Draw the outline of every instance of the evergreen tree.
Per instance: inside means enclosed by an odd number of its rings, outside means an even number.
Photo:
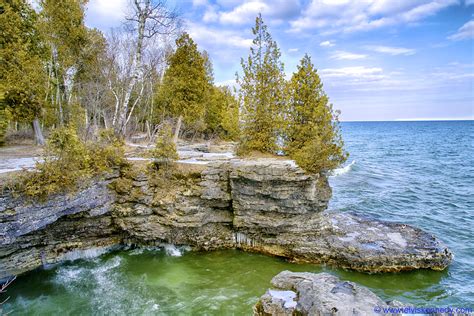
[[[297,163],[301,167],[307,171],[313,173],[325,172],[335,168],[347,160],[348,155],[343,148],[343,141],[340,133],[339,126],[338,115],[333,110],[332,104],[329,103],[328,98],[323,90],[323,86],[318,74],[308,55],[305,55],[298,66],[298,70],[293,75],[287,86],[288,122],[286,137],[287,143],[286,149],[288,153]]]
[[[174,53],[169,56],[168,61],[168,67],[165,72],[162,85],[160,87],[158,98],[162,105],[170,111],[171,115],[178,118],[178,122],[175,131],[175,142],[177,141],[182,121],[188,124],[193,124],[204,121],[205,107],[204,101],[209,87],[209,77],[205,65],[205,61],[191,37],[187,33],[183,33],[176,41],[177,48]]]
[[[80,67],[80,62],[83,55],[83,48],[87,45],[88,37],[87,29],[84,23],[85,15],[85,6],[89,0],[41,0],[40,3],[42,10],[40,14],[41,18],[40,29],[45,42],[48,46],[50,50],[50,54],[48,64],[48,73],[50,80],[50,91],[48,91],[56,108],[59,124],[67,123],[72,119],[74,110],[72,102],[73,101],[72,94],[74,90],[76,82],[76,76]]]
[[[280,130],[282,126],[282,112],[284,104],[283,92],[284,80],[283,63],[279,60],[281,54],[277,45],[267,30],[267,26],[263,22],[261,15],[256,17],[256,24],[252,31],[255,36],[252,47],[250,49],[250,54],[246,61],[242,58],[241,63],[243,70],[243,78],[236,78],[240,86],[240,97],[242,104],[242,111],[243,125],[241,141],[239,148],[240,153],[255,151],[272,153],[276,153],[278,149],[277,143]]]
[[[213,85],[214,83],[214,76],[213,65],[209,55],[207,51],[205,49],[201,54],[202,57],[204,61],[204,66],[206,70],[206,74],[209,85]]]
[[[155,159],[155,163],[159,165],[162,164],[168,164],[172,161],[179,159],[177,151],[176,146],[172,139],[173,135],[172,134],[172,129],[169,124],[165,123],[159,131],[156,138],[155,148],[151,150],[151,156]]]
[[[237,140],[239,135],[239,105],[231,91],[228,87],[217,87],[211,86],[211,89],[207,103],[205,120],[209,133],[217,135],[222,139],[231,140]]]
[[[4,145],[5,143],[5,136],[8,128],[9,122],[9,113],[4,104],[4,101],[3,94],[0,90],[0,147]]]
[[[38,144],[45,144],[39,121],[43,111],[47,79],[43,64],[43,60],[47,52],[42,44],[42,39],[37,27],[37,15],[26,0],[10,0],[0,3],[0,89],[3,95],[2,104],[8,108],[15,120],[32,123]]]

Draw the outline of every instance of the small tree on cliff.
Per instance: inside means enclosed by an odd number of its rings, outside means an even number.
[[[155,159],[157,164],[168,164],[173,161],[178,159],[179,157],[177,152],[176,145],[173,141],[172,129],[169,124],[165,123],[159,131],[157,135],[156,141],[155,148],[151,150],[151,156]]]
[[[309,56],[305,55],[298,66],[298,70],[293,75],[287,86],[288,121],[286,137],[287,137],[287,144],[286,148],[287,152],[297,163],[301,167],[307,171],[313,173],[318,173],[327,171],[335,168],[346,161],[348,155],[343,148],[343,142],[339,128],[338,114],[333,111],[332,104],[328,103],[328,98],[323,89],[323,85]]]
[[[176,41],[177,49],[168,59],[168,67],[165,73],[158,97],[160,102],[170,111],[172,115],[178,118],[175,130],[174,141],[177,141],[181,127],[182,121],[186,123],[191,124],[203,119],[205,111],[204,101],[209,89],[209,79],[205,64],[205,60],[192,39],[187,33],[183,33]]]
[[[242,116],[243,124],[241,141],[239,147],[240,154],[251,151],[257,151],[270,153],[274,153],[278,150],[277,141],[282,123],[283,93],[284,81],[283,64],[280,60],[280,51],[276,43],[268,32],[261,15],[257,15],[255,27],[252,30],[255,37],[247,60],[242,59],[241,63],[243,70],[243,78],[237,77],[237,81],[240,85],[240,97],[242,104]]]

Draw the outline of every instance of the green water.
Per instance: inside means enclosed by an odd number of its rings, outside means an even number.
[[[15,315],[134,315],[138,314],[161,315],[251,315],[253,305],[269,286],[271,278],[283,270],[315,272],[329,272],[348,280],[357,282],[370,288],[376,293],[386,299],[393,298],[403,299],[408,293],[411,303],[421,306],[430,301],[432,297],[442,295],[448,297],[449,293],[433,293],[431,287],[447,276],[447,272],[421,271],[397,274],[373,275],[337,270],[318,265],[295,264],[276,258],[233,250],[204,253],[185,252],[180,256],[171,256],[160,250],[135,250],[114,252],[91,260],[80,260],[63,264],[47,270],[34,271],[18,278],[8,292],[10,298],[5,309]]]
[[[385,300],[396,299],[413,306],[436,307],[474,307],[474,201],[472,192],[474,187],[474,121],[458,122],[370,122],[342,123],[342,130],[347,149],[351,154],[346,168],[342,168],[338,176],[329,178],[334,194],[329,208],[343,212],[350,211],[384,220],[411,224],[435,235],[445,242],[455,255],[452,264],[443,272],[425,270],[405,273],[372,275],[332,269],[323,266],[291,264],[280,259],[234,251],[224,251],[209,253],[185,253],[178,257],[169,256],[163,251],[122,251],[105,255],[92,260],[83,260],[67,263],[48,270],[35,271],[20,277],[7,292],[11,297],[6,306],[14,315],[80,315],[99,314],[130,315],[140,314],[185,315],[250,315],[254,304],[270,285],[271,278],[283,270],[317,272],[326,271],[368,287]]]

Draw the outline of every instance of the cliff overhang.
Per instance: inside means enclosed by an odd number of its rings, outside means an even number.
[[[289,161],[274,159],[245,160],[235,159],[203,165],[180,164],[170,173],[143,167],[137,163],[125,172],[117,172],[74,193],[54,196],[44,202],[32,202],[6,194],[0,197],[0,278],[29,271],[38,267],[77,257],[91,249],[112,249],[121,245],[160,245],[164,243],[189,246],[195,250],[209,250],[233,248],[279,256],[295,261],[322,263],[364,272],[392,272],[425,268],[437,270],[444,270],[452,259],[452,254],[445,244],[431,234],[412,226],[381,221],[346,212],[327,211],[331,190],[326,177],[318,175],[309,175]]]

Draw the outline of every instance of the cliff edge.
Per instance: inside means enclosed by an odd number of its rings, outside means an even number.
[[[332,193],[326,178],[318,175],[308,175],[290,161],[263,158],[251,160],[236,159],[202,165],[181,163],[171,172],[166,173],[141,166],[138,162],[128,170],[109,175],[106,179],[99,180],[74,193],[55,196],[43,203],[14,198],[7,193],[0,197],[0,279],[64,260],[84,256],[92,249],[105,251],[125,245],[161,245],[165,243],[190,246],[193,250],[208,250],[234,248],[279,256],[295,261],[323,263],[364,272],[391,272],[424,268],[442,270],[448,266],[452,258],[450,250],[437,237],[412,226],[375,220],[344,212],[330,212],[326,210]]]

